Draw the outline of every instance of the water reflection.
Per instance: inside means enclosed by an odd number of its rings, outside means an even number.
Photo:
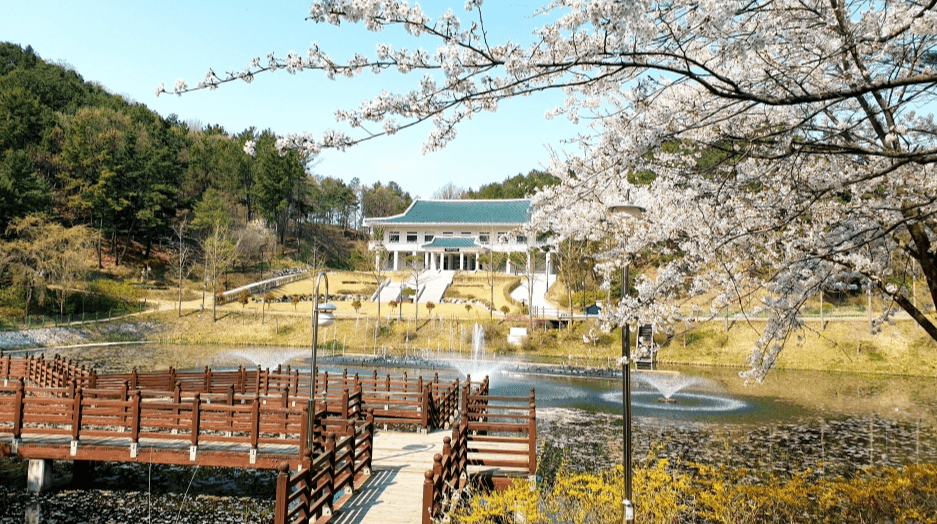
[[[937,411],[937,389],[933,378],[915,377],[865,376],[819,372],[774,370],[763,384],[745,384],[733,368],[672,367],[669,372],[659,373],[636,372],[632,375],[633,403],[636,416],[660,417],[681,420],[703,420],[733,422],[754,422],[795,420],[807,416],[876,415],[934,425]],[[320,362],[320,368],[334,374],[347,368],[349,373],[398,375],[406,372],[412,377],[422,376],[426,379],[438,373],[441,379],[463,378],[468,372],[475,381],[486,375],[490,376],[493,394],[526,397],[532,387],[536,388],[537,407],[569,407],[599,412],[621,413],[621,378],[550,375],[542,373],[530,373],[514,365],[491,365],[485,361],[450,362],[443,358],[435,362],[420,359],[350,365],[339,358],[324,357]],[[216,358],[215,364],[238,365],[248,354],[253,362],[262,357],[272,367],[279,363],[308,368],[308,352],[302,350],[266,348],[262,350],[236,350],[229,353],[230,359]],[[657,397],[676,397],[676,403],[671,405],[657,402]],[[459,365],[461,372],[449,365]]]

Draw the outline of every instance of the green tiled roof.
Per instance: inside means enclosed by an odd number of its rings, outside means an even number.
[[[403,214],[384,218],[375,218],[368,220],[373,224],[522,224],[527,222],[529,217],[530,200],[524,199],[515,200],[416,200]]]
[[[468,248],[475,247],[475,237],[435,237],[433,241],[430,243],[420,246],[425,249],[432,248]]]

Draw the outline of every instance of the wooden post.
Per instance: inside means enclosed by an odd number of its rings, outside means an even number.
[[[79,437],[81,422],[81,411],[82,391],[79,387],[75,392],[73,397],[72,406],[71,436],[73,441],[78,441]]]
[[[347,388],[343,390],[341,409],[341,418],[347,420],[349,419],[349,392]]]
[[[234,405],[234,385],[229,383],[228,389],[225,400],[227,405],[233,407]],[[233,408],[232,410],[228,411],[228,419],[227,424],[229,431],[233,430],[235,417]]]
[[[328,481],[327,488],[330,499],[334,496],[336,488],[334,482],[336,474],[336,453],[335,449],[336,445],[335,437],[335,433],[326,433],[325,448],[328,458],[327,465],[328,469]],[[329,511],[331,514],[331,502],[329,502]]]
[[[427,470],[424,474],[422,511],[422,515],[421,524],[433,524],[433,508],[435,495],[434,491],[433,470]]]
[[[22,432],[24,409],[24,397],[25,395],[23,379],[17,379],[15,387],[13,411],[13,435],[14,439],[19,439]]]
[[[367,430],[366,432],[366,436],[368,443],[368,452],[366,460],[366,469],[370,472],[372,468],[374,432],[374,421],[373,408],[367,408],[366,423]]]
[[[191,446],[194,447],[198,445],[200,414],[200,392],[196,391],[194,394],[192,403],[191,428]]]
[[[289,466],[288,462],[282,462],[278,469],[276,491],[276,502],[274,520],[274,524],[287,524],[288,502],[289,493],[288,489],[289,481]]]
[[[429,431],[429,426],[430,422],[429,418],[431,385],[423,389],[422,378],[421,376],[419,383],[421,391],[421,424],[423,428],[423,432],[426,433]]]
[[[141,393],[139,390],[135,390],[132,397],[132,405],[131,409],[132,413],[131,434],[131,439],[133,444],[138,444],[141,422]]]
[[[260,430],[260,398],[256,394],[252,402],[251,417],[251,448],[256,450],[258,446]]]
[[[129,397],[129,383],[126,381],[124,381],[121,386],[120,391],[120,396],[119,400],[122,402],[126,402]],[[121,423],[125,425],[128,423],[127,416],[127,406],[125,405],[122,409],[124,415],[121,420]]]
[[[177,382],[175,387],[173,391],[173,403],[175,406],[173,409],[174,416],[173,419],[174,432],[178,426],[180,422],[181,404],[181,383]]]
[[[301,497],[300,504],[303,510],[303,518],[308,522],[315,522],[316,519],[312,512],[313,496],[315,488],[312,484],[312,478],[314,474],[312,470],[312,451],[307,449],[301,455],[302,459],[301,466],[303,470],[303,478],[301,484],[295,488],[301,491]]]

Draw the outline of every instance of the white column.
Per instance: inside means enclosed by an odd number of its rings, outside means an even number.
[[[531,268],[532,260],[532,253],[528,249],[527,254],[527,261],[526,270],[528,273],[532,272],[532,266]]]
[[[430,253],[426,252],[424,252],[424,268],[429,269],[431,269],[431,265],[429,261],[430,255]]]
[[[465,270],[465,255],[464,253],[460,251],[459,258],[460,263],[459,264],[459,269],[461,270]]]
[[[552,274],[552,265],[551,267],[552,261],[551,252],[547,252],[546,255],[546,275],[549,277],[550,274]]]
[[[34,493],[44,492],[52,486],[53,480],[53,460],[49,459],[29,459],[28,465],[27,482],[27,491]]]
[[[399,253],[398,251],[394,251],[394,259],[393,270],[398,272],[399,268]]]
[[[380,254],[375,254],[375,270],[377,271],[379,271],[383,268],[380,268]]]
[[[508,257],[506,261],[506,271],[504,271],[508,274],[511,274],[511,268],[510,253],[508,253]]]

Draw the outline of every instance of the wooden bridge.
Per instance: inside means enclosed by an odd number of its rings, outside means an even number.
[[[309,380],[294,369],[180,372],[173,369],[161,372],[99,375],[62,358],[0,358],[0,454],[30,459],[32,489],[40,490],[46,484],[52,460],[131,462],[278,469],[276,524],[322,521],[347,504],[356,505],[357,522],[387,520],[362,509],[362,502],[376,497],[351,497],[358,489],[387,491],[385,457],[378,458],[377,482],[366,482],[372,476],[375,448],[394,449],[393,441],[413,440],[394,433],[385,433],[375,441],[376,428],[418,429],[423,435],[435,428],[450,428],[453,435],[436,444],[419,444],[419,450],[438,450],[431,459],[413,454],[423,474],[405,476],[397,464],[394,485],[403,486],[401,500],[381,506],[382,512],[394,506],[395,521],[426,522],[446,510],[472,474],[497,487],[513,476],[532,476],[536,469],[535,398],[490,397],[487,379],[479,383],[441,382],[437,376],[430,380],[371,376],[318,374],[315,387],[314,424],[310,424]],[[424,502],[418,508],[411,497],[422,490]],[[350,507],[335,521],[349,522]],[[439,440],[438,433],[418,438]],[[406,470],[414,472],[412,461]]]

